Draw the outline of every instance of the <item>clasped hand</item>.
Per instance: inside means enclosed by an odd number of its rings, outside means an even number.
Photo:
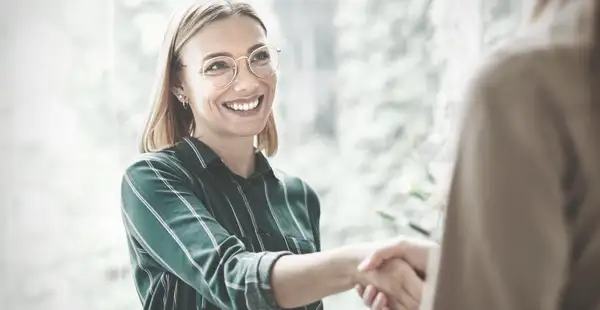
[[[428,241],[412,239],[398,238],[387,242],[376,248],[376,250],[363,261],[358,268],[360,273],[359,282],[356,287],[357,292],[367,307],[373,310],[417,310],[420,306],[422,293],[426,275],[429,252],[438,245]]]

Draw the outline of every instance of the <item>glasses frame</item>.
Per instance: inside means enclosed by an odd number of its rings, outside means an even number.
[[[258,76],[253,70],[251,65],[250,60],[254,54],[260,50],[267,48],[268,49],[274,49],[277,53],[278,57],[282,50],[272,45],[264,45],[257,48],[248,55],[235,58],[228,56],[219,56],[208,59],[203,63],[199,73],[205,79],[207,75],[203,71],[205,64],[219,58],[226,58],[232,60],[235,66],[233,67],[234,73],[230,82],[223,86],[214,86],[218,89],[228,88],[235,81],[237,77],[239,72],[239,68],[238,61],[242,59],[246,59],[246,64],[248,69],[256,78],[263,79],[273,76],[277,72],[280,63],[278,58],[277,65],[271,74],[266,76]],[[181,63],[180,67],[191,67]]]

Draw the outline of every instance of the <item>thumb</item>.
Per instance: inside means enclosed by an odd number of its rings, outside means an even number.
[[[377,268],[387,260],[394,257],[400,257],[404,254],[398,242],[394,242],[383,246],[379,248],[372,253],[368,256],[359,264],[358,269],[360,271],[367,271],[372,270]]]
[[[375,269],[382,264],[383,260],[373,253],[366,258],[359,264],[358,269],[358,270],[362,272],[371,270]]]

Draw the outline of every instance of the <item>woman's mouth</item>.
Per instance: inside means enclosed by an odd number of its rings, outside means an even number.
[[[227,102],[223,104],[229,110],[245,114],[244,112],[251,112],[259,110],[264,98],[264,95],[261,95],[248,100],[238,100]]]

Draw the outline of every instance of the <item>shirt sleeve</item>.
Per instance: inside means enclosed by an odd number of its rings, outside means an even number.
[[[470,90],[450,189],[445,228],[437,272],[434,296],[431,309],[493,310],[497,309],[526,310],[558,309],[560,293],[568,266],[569,244],[566,224],[563,216],[565,200],[561,184],[566,162],[560,118],[535,81],[536,76],[516,59],[505,59],[482,69]]]
[[[222,227],[208,211],[202,201],[192,191],[190,180],[168,160],[158,157],[149,157],[139,160],[129,167],[123,177],[122,188],[123,215],[128,229],[144,248],[162,268],[176,276],[199,292],[206,300],[225,309],[247,309],[252,310],[279,309],[272,293],[270,277],[272,268],[277,259],[288,252],[248,252],[241,241]]]

